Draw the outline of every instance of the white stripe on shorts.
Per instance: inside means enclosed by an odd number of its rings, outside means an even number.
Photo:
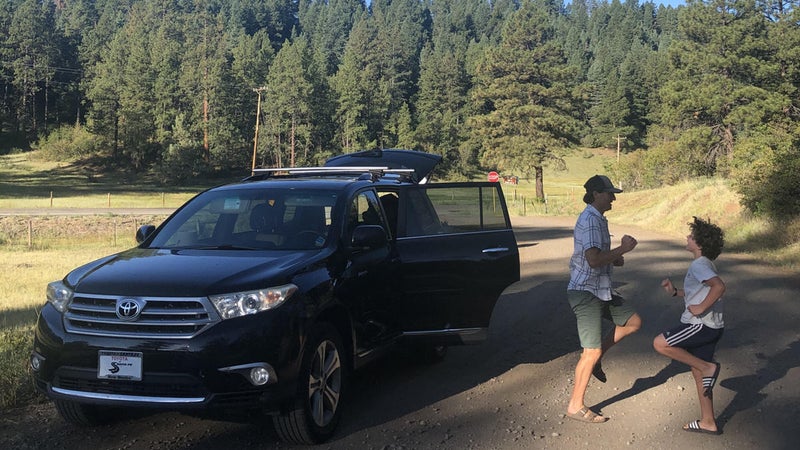
[[[703,324],[692,324],[679,332],[671,336],[665,338],[669,346],[674,346],[679,343],[690,338],[701,331],[703,328]]]

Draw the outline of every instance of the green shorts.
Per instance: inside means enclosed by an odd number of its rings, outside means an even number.
[[[580,343],[583,348],[597,349],[602,347],[602,318],[612,321],[616,326],[624,326],[635,311],[632,306],[628,305],[621,296],[613,293],[611,301],[602,301],[589,291],[567,290],[567,295],[569,303],[577,319],[577,326]]]

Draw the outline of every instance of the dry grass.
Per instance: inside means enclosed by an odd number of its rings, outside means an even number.
[[[44,291],[47,283],[61,278],[74,268],[103,256],[121,251],[135,245],[135,231],[139,225],[147,223],[159,224],[166,216],[0,216],[0,291],[4,292],[4,300],[0,305],[0,328],[33,323],[36,312],[45,302]]]
[[[64,163],[40,160],[36,151],[9,155],[0,155],[0,209],[84,208],[176,208],[202,189],[218,183],[214,181],[195,186],[167,187],[154,186],[147,184],[147,180],[138,179],[135,175],[125,174],[96,174],[78,163]]]

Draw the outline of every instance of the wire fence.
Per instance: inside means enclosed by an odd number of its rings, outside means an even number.
[[[105,245],[129,247],[135,243],[135,233],[139,226],[146,224],[160,224],[167,216],[161,215],[87,215],[85,216],[0,216],[0,245],[8,249],[33,248],[46,248],[56,245],[72,242],[79,242],[83,243],[94,242],[101,243]]]

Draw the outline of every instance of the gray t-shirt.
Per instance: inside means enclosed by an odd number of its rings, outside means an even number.
[[[681,318],[681,323],[696,324],[703,324],[711,328],[719,329],[724,327],[723,314],[723,298],[718,299],[701,317],[696,317],[688,310],[688,306],[702,303],[711,288],[703,282],[718,276],[715,264],[705,256],[701,256],[691,262],[684,281],[684,299],[686,307]]]

